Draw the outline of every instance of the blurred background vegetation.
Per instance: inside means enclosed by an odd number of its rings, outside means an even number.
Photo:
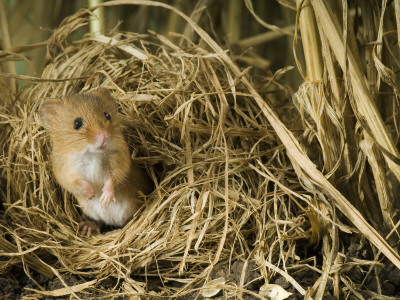
[[[268,72],[274,72],[278,69],[288,65],[295,65],[292,48],[294,27],[296,15],[295,1],[286,0],[274,1],[256,0],[251,1],[235,0],[202,0],[196,1],[174,0],[159,1],[168,4],[193,17],[203,29],[207,31],[224,49],[229,49],[241,67],[253,67],[253,71],[258,75],[262,76]],[[81,9],[85,9],[103,1],[77,0],[0,0],[1,18],[0,49],[5,50],[15,49],[15,47],[45,42],[63,19]],[[151,30],[168,37],[173,40],[176,34],[184,34],[186,29],[185,21],[176,14],[168,10],[158,7],[134,5],[110,7],[103,11],[103,16],[96,10],[96,14],[100,17],[103,29],[106,34],[113,31],[126,31],[144,34]],[[15,70],[16,74],[33,75],[38,76],[41,72],[46,63],[45,58],[46,50],[43,46],[26,53],[27,61],[16,57]],[[298,71],[294,70],[286,74],[285,80],[296,90],[299,85],[303,81]],[[90,31],[88,25],[79,29],[72,38],[77,40]],[[299,56],[303,51],[297,51]],[[4,70],[12,73],[12,70]]]

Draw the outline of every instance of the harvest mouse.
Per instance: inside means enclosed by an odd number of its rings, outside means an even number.
[[[94,221],[82,221],[79,226],[81,234],[89,236],[93,233],[100,233],[100,227],[102,223],[109,225],[121,227],[129,221],[140,206],[140,194],[148,195],[152,190],[152,182],[146,173],[136,164],[132,163],[128,147],[123,135],[122,117],[118,113],[118,105],[105,88],[85,94],[78,94],[55,100],[48,100],[43,103],[40,109],[40,115],[45,127],[49,131],[52,147],[51,161],[54,174],[56,179],[60,185],[75,196],[84,214]]]

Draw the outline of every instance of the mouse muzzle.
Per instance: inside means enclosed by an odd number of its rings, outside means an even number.
[[[95,136],[93,147],[96,150],[100,151],[104,150],[107,144],[109,137],[109,133],[105,130],[100,130]]]

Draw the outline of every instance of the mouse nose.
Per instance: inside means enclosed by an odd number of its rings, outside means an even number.
[[[108,131],[102,130],[98,132],[95,138],[95,143],[97,147],[102,148],[104,147],[109,137]]]

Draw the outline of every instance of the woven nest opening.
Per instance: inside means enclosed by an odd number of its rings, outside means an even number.
[[[114,292],[134,292],[145,294],[147,278],[158,277],[164,282],[163,295],[182,295],[211,278],[213,267],[220,263],[231,264],[236,261],[253,262],[265,281],[276,275],[276,270],[267,268],[268,262],[301,268],[297,263],[299,258],[298,240],[315,241],[318,230],[311,225],[318,217],[316,212],[307,207],[315,207],[313,199],[302,187],[282,144],[243,80],[248,74],[237,75],[221,56],[207,46],[192,45],[180,47],[160,35],[139,35],[132,33],[113,33],[108,36],[89,35],[76,42],[69,42],[69,34],[87,21],[88,12],[81,12],[67,19],[54,33],[48,44],[48,63],[40,79],[28,84],[2,115],[2,130],[4,134],[4,155],[1,159],[4,180],[4,212],[1,219],[2,245],[9,247],[10,257],[3,256],[2,271],[21,262],[21,258],[10,255],[18,251],[28,274],[31,268],[47,276],[61,276],[66,272],[97,279],[87,283],[86,288],[95,287],[101,290],[100,282],[109,277],[123,279],[124,285],[116,287]],[[52,174],[49,159],[51,148],[47,131],[42,127],[38,112],[41,103],[47,98],[59,98],[69,94],[89,91],[100,87],[108,89],[119,105],[127,125],[126,137],[132,154],[132,159],[146,170],[155,183],[155,189],[132,220],[120,230],[87,238],[78,234],[79,210],[72,196],[59,188]],[[231,290],[247,291],[242,281],[240,286],[230,286]],[[275,77],[266,79],[266,84],[276,85]],[[170,282],[184,282],[178,287]],[[290,280],[289,272],[281,274]]]

